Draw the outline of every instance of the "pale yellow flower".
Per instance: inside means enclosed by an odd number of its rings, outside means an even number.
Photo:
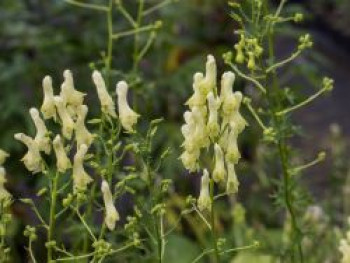
[[[104,180],[103,180],[101,185],[101,189],[103,196],[105,207],[105,223],[109,230],[112,231],[115,229],[115,225],[118,220],[120,219],[119,214],[117,210],[114,205],[113,198],[113,196],[109,187],[108,183]]]
[[[68,158],[61,138],[60,135],[57,135],[53,141],[53,147],[55,152],[56,158],[56,162],[57,170],[62,173],[63,173],[72,166],[70,161],[69,158]]]
[[[225,180],[226,172],[225,167],[224,156],[223,152],[221,148],[218,144],[215,144],[214,148],[215,154],[215,164],[213,172],[213,180],[218,183],[219,182],[221,182]]]
[[[73,76],[71,71],[69,70],[65,70],[63,74],[64,80],[63,84],[61,86],[61,91],[60,96],[64,102],[68,105],[72,106],[77,107],[83,104],[83,102],[85,94],[75,89],[74,84]]]
[[[92,78],[97,90],[97,93],[101,104],[101,108],[102,112],[115,118],[117,117],[115,110],[115,105],[112,98],[108,92],[106,86],[105,82],[100,72],[96,70],[92,73]]]
[[[28,170],[32,172],[34,174],[42,171],[43,165],[42,160],[37,142],[35,140],[28,136],[22,133],[16,133],[14,137],[15,139],[20,141],[26,145],[28,149],[28,151],[22,159],[21,159]]]
[[[116,92],[118,96],[118,108],[120,121],[123,128],[129,132],[133,132],[133,127],[137,122],[137,121],[140,116],[140,115],[133,111],[130,107],[127,100],[128,86],[128,84],[124,81],[120,81],[117,85]]]
[[[209,112],[209,116],[207,124],[207,129],[209,136],[213,139],[217,137],[219,133],[220,129],[220,127],[218,121],[218,110],[220,106],[220,102],[221,103],[219,98],[215,98],[213,93],[211,92],[210,92],[207,97]]]
[[[210,212],[211,208],[210,189],[209,190],[210,183],[209,172],[205,169],[203,172],[203,174],[201,180],[201,185],[199,199],[198,197],[197,204],[200,211],[209,210]]]
[[[85,105],[80,105],[77,109],[77,119],[75,125],[75,134],[77,142],[78,147],[80,147],[80,145],[84,144],[88,147],[90,146],[93,140],[93,135],[89,132],[87,128],[86,129],[85,121],[88,111],[88,107]]]
[[[41,111],[45,119],[56,118],[56,109],[55,105],[53,89],[52,84],[52,80],[50,76],[46,76],[43,80],[43,86],[44,98],[43,103],[41,107]]]
[[[51,144],[50,139],[48,135],[48,131],[46,127],[45,122],[41,119],[39,111],[35,108],[31,108],[29,112],[36,128],[36,135],[34,139],[38,145],[40,151],[44,151],[46,154],[50,154],[51,150]]]
[[[63,136],[67,139],[71,139],[74,129],[74,122],[66,107],[64,100],[60,97],[57,96],[54,98],[56,107],[60,118],[61,119],[62,131]]]
[[[73,172],[73,180],[74,190],[77,191],[85,191],[87,187],[87,185],[93,181],[93,179],[89,176],[85,170],[83,165],[85,156],[88,150],[87,146],[83,144],[79,147],[77,152],[74,157]]]
[[[226,192],[229,194],[234,194],[238,192],[239,182],[236,175],[234,164],[230,163],[227,163],[227,183]]]

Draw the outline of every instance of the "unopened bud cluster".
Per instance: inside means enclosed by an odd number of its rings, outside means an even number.
[[[263,52],[263,48],[259,45],[258,40],[257,38],[247,38],[243,35],[245,34],[240,34],[240,40],[234,47],[236,50],[236,57],[235,59],[236,63],[240,64],[247,63],[247,68],[251,70],[255,70],[257,67],[256,62],[261,56]]]

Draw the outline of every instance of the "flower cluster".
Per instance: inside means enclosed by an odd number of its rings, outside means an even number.
[[[47,75],[43,80],[44,99],[40,111],[35,108],[31,108],[29,112],[36,129],[36,135],[32,137],[22,133],[15,134],[14,138],[25,144],[28,150],[22,160],[27,169],[34,174],[40,172],[45,173],[50,169],[44,160],[44,155],[50,155],[53,149],[56,159],[56,171],[60,174],[66,174],[70,172],[72,177],[74,194],[84,193],[88,186],[93,180],[86,170],[84,162],[87,158],[89,149],[93,143],[96,136],[86,127],[86,120],[88,112],[88,107],[84,103],[84,97],[87,95],[75,89],[73,77],[71,71],[67,70],[63,73],[64,80],[61,86],[59,95],[55,95],[51,77]],[[128,84],[124,81],[120,81],[117,85],[116,92],[118,96],[118,101],[119,121],[126,132],[132,132],[139,116],[129,106],[127,100]],[[92,79],[96,87],[97,93],[100,101],[102,114],[113,120],[118,118],[112,96],[108,92],[107,88],[101,73],[95,70],[92,75]],[[105,203],[106,211],[106,218],[105,223],[110,230],[114,229],[116,220],[119,220],[119,215],[113,204],[113,197],[107,182],[103,180],[101,188]],[[46,123],[49,119],[60,126],[58,131],[48,129]],[[1,195],[7,192],[3,189],[4,179],[4,171],[1,167],[0,182],[0,191]],[[6,157],[5,153],[0,152],[0,161]],[[69,158],[73,155],[73,161]],[[71,152],[76,149],[75,153]]]
[[[212,175],[213,180],[218,183],[226,181],[226,189],[227,193],[236,193],[238,190],[238,182],[235,171],[235,164],[237,164],[240,158],[237,142],[238,135],[242,132],[247,124],[239,111],[243,96],[239,91],[233,92],[232,88],[235,80],[235,75],[231,72],[226,72],[222,75],[221,82],[221,89],[219,95],[217,84],[217,71],[216,62],[213,56],[209,55],[207,59],[205,76],[201,73],[195,73],[193,87],[194,93],[190,99],[186,102],[190,109],[184,113],[184,117],[185,123],[182,127],[182,133],[184,137],[184,141],[183,145],[184,151],[180,157],[186,169],[192,172],[199,170],[200,166],[199,164],[201,151],[209,148],[213,145],[215,156],[215,163]],[[202,190],[200,196],[200,208],[208,207],[207,197],[209,194],[209,172],[205,170],[202,180]]]

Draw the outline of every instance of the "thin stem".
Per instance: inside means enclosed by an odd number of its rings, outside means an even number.
[[[108,7],[102,5],[98,5],[94,4],[83,3],[73,0],[64,0],[65,2],[70,4],[73,5],[84,8],[93,9],[99,11],[108,12]]]
[[[281,67],[297,58],[302,52],[303,51],[299,50],[295,52],[291,55],[291,56],[284,60],[280,62],[276,63],[268,68],[266,71],[266,73],[269,73]]]
[[[139,33],[149,31],[156,29],[156,25],[152,24],[146,26],[140,27],[126,31],[122,32],[119,32],[112,35],[113,40],[114,39],[117,39],[123,37],[135,35],[137,33]]]
[[[133,72],[137,72],[139,62],[137,59],[139,52],[139,32],[136,31],[134,35],[134,43],[133,62]],[[144,9],[144,0],[138,0],[139,2],[138,10],[137,15],[135,29],[137,29],[141,26],[142,20],[142,16]]]
[[[300,103],[288,108],[281,111],[279,111],[275,113],[277,116],[281,116],[298,109],[308,104],[313,101],[325,92],[329,90],[326,88],[322,88],[316,93],[309,97],[305,100],[301,102]]]
[[[215,259],[217,263],[220,263],[220,256],[218,247],[217,236],[215,228],[215,214],[214,197],[214,180],[211,179],[210,182],[210,190],[211,208],[211,219],[210,221],[211,225],[212,239],[215,255]]]
[[[78,256],[68,257],[64,258],[56,259],[56,261],[73,261],[81,259],[84,259],[92,256],[96,253],[94,252],[87,254]]]
[[[266,94],[266,90],[260,82],[255,79],[251,77],[250,77],[242,72],[232,63],[228,63],[228,64],[234,71],[237,74],[244,79],[245,79],[254,84],[262,93]]]
[[[97,240],[91,229],[88,225],[83,217],[80,213],[78,209],[79,208],[73,208],[73,209],[76,213],[80,220],[81,221],[88,232],[93,240],[96,241],[97,241]]]
[[[291,173],[293,174],[298,173],[315,165],[323,161],[324,161],[325,157],[325,155],[324,153],[320,153],[315,160],[312,161],[303,165],[296,167],[291,169]]]
[[[128,11],[126,10],[121,1],[118,1],[116,5],[117,5],[117,7],[122,14],[130,24],[131,26],[135,28],[136,27],[136,23],[135,21]]]
[[[56,213],[56,209],[57,189],[59,174],[56,170],[55,175],[55,176],[52,183],[51,192],[50,214],[49,222],[49,226],[47,236],[47,242],[49,242],[53,241],[53,235],[55,230],[56,216],[55,218]],[[53,248],[50,244],[47,248],[47,258],[50,263],[53,258],[53,252],[52,248]]]
[[[279,85],[275,69],[272,69],[270,73],[270,79],[272,79],[272,86],[269,90],[267,96],[270,105],[271,111],[271,115],[275,128],[279,134],[277,141],[278,153],[282,168],[284,193],[284,196],[286,207],[291,219],[293,247],[296,241],[297,250],[299,255],[300,262],[303,263],[303,255],[300,236],[301,232],[298,226],[296,217],[296,213],[294,209],[293,201],[290,184],[291,175],[288,167],[289,159],[287,147],[285,139],[285,132],[283,128],[283,119],[279,118],[275,113],[281,108],[281,102],[278,95],[279,93]],[[274,49],[274,36],[273,25],[271,24],[268,29],[268,47],[269,61],[273,62],[275,60]],[[276,15],[279,15],[286,0],[282,0],[276,12]],[[265,9],[266,15],[268,12],[268,3],[266,0],[265,5]],[[294,253],[292,253],[292,260],[294,263]]]
[[[255,110],[253,108],[249,100],[243,100],[243,104],[246,106],[257,122],[263,130],[266,130],[267,128],[262,121]]]
[[[33,262],[31,263],[35,263],[37,262],[33,253],[32,246],[32,240],[30,237],[29,241],[29,245],[28,249],[31,261]]]
[[[147,16],[160,9],[172,3],[175,0],[164,0],[164,1],[157,4],[147,9],[143,12],[142,16]]]
[[[107,21],[108,38],[107,45],[107,55],[105,64],[107,77],[107,87],[109,87],[111,74],[110,73],[112,64],[113,46],[113,0],[109,0],[109,3],[107,15],[106,17]]]

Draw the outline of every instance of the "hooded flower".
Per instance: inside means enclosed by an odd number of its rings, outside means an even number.
[[[181,154],[180,158],[185,168],[191,172],[195,172],[199,168],[197,162],[200,154],[199,150],[191,152],[185,151]]]
[[[85,125],[85,121],[88,111],[88,107],[85,105],[80,105],[77,109],[77,119],[75,125],[75,134],[77,142],[78,147],[79,147],[83,144],[84,144],[88,147],[90,146],[93,140],[93,136],[88,130]]]
[[[84,98],[85,94],[81,92],[76,90],[74,87],[74,82],[72,72],[69,70],[65,70],[63,74],[64,80],[63,84],[61,86],[61,91],[60,96],[67,106],[73,106],[74,108],[79,106],[82,105]]]
[[[95,70],[92,75],[93,81],[96,87],[98,96],[101,104],[101,108],[102,112],[111,116],[112,117],[116,118],[117,116],[115,110],[115,106],[112,98],[109,94],[106,87],[105,83],[101,74],[99,71]]]
[[[45,119],[56,118],[56,109],[55,105],[53,89],[52,84],[52,80],[50,76],[46,76],[43,80],[43,86],[44,98],[43,103],[41,107],[41,111]]]
[[[55,152],[56,158],[56,165],[59,172],[64,173],[67,169],[71,168],[71,163],[65,151],[62,140],[60,136],[61,135],[57,135],[53,141],[53,147]]]
[[[26,168],[34,174],[39,172],[42,171],[43,165],[42,160],[37,142],[35,140],[28,136],[22,133],[18,133],[14,135],[15,139],[20,141],[26,145],[28,149],[28,151],[24,157],[22,159],[23,163],[25,164]]]
[[[85,191],[87,187],[88,184],[92,182],[92,179],[86,172],[83,165],[84,159],[88,149],[88,147],[84,144],[79,147],[77,152],[75,156],[74,155],[73,174],[73,180],[74,190],[77,191]]]
[[[232,89],[235,79],[235,74],[232,72],[226,72],[222,75],[221,84],[221,92],[220,97],[222,104],[223,115],[231,115],[232,113],[236,108],[237,103],[233,92]]]
[[[219,182],[221,182],[225,180],[226,173],[224,161],[224,156],[223,152],[221,148],[218,144],[215,144],[214,148],[215,154],[215,165],[213,173],[213,180],[218,183]]]
[[[209,112],[209,116],[207,124],[207,128],[209,136],[214,139],[215,138],[218,136],[220,128],[218,122],[218,110],[220,106],[220,102],[221,103],[219,98],[215,98],[213,93],[211,92],[210,92],[207,97],[208,103]]]
[[[212,90],[216,88],[217,76],[217,69],[216,62],[214,56],[210,55],[207,56],[206,69],[206,73],[205,77],[202,81],[200,85],[203,92],[205,96],[206,97]]]
[[[228,134],[227,141],[226,156],[225,154],[226,160],[227,162],[234,163],[234,164],[238,163],[239,160],[241,156],[239,150],[238,151],[237,139],[238,135],[237,134],[234,130],[231,130]]]
[[[6,160],[9,156],[9,155],[8,153],[1,149],[0,150],[0,166],[2,166],[4,164]]]
[[[71,139],[72,137],[73,132],[74,128],[74,123],[66,107],[64,100],[60,97],[56,96],[54,99],[57,110],[62,123],[61,122],[62,128],[62,132],[63,136],[67,139]]]
[[[223,125],[228,125],[239,134],[244,130],[247,125],[247,123],[245,119],[242,116],[239,111],[241,104],[243,96],[241,92],[237,91],[236,90],[233,95],[235,99],[235,104],[236,102],[235,108],[232,112],[227,115],[224,116],[223,121]]]
[[[101,190],[102,192],[105,205],[105,223],[109,230],[112,231],[115,229],[115,225],[118,220],[120,219],[119,214],[114,205],[113,201],[113,197],[110,189],[108,183],[104,180],[103,179],[101,186]]]
[[[39,111],[35,108],[31,108],[29,112],[36,128],[36,135],[34,140],[35,140],[38,146],[40,151],[44,151],[46,154],[50,154],[51,150],[51,146],[50,139],[48,136],[48,131],[45,125],[45,122],[41,119]]]
[[[124,81],[120,81],[117,85],[116,92],[118,96],[118,108],[120,121],[123,128],[129,132],[133,132],[133,126],[137,123],[138,117],[139,119],[140,115],[133,111],[130,107],[127,100],[128,84]]]
[[[1,202],[1,201],[10,197],[10,195],[6,189],[5,190],[4,184],[6,183],[6,179],[5,177],[6,173],[4,168],[2,167],[0,167],[0,204]]]
[[[227,194],[234,194],[238,192],[239,182],[238,182],[235,170],[234,164],[228,163],[227,166],[227,185],[226,190]]]
[[[203,172],[203,174],[201,179],[201,183],[200,194],[197,203],[198,207],[200,211],[209,210],[210,212],[211,208],[210,190],[209,188],[210,184],[210,180],[208,171],[205,169]]]
[[[205,101],[206,97],[204,92],[200,89],[201,87],[200,85],[204,79],[204,77],[202,73],[198,72],[194,75],[193,80],[193,90],[194,92],[192,96],[188,100],[185,104],[189,106],[191,109],[196,106],[201,106],[205,105]]]

